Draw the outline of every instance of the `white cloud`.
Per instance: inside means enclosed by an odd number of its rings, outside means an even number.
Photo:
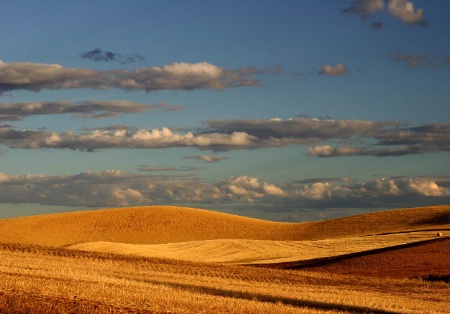
[[[399,189],[394,180],[384,180],[380,181],[380,180],[376,183],[380,186],[378,186],[379,190],[384,192],[385,194],[392,195],[400,195],[401,193],[400,189]]]
[[[332,146],[328,145],[320,145],[316,146],[310,147],[308,149],[308,154],[314,156],[321,156],[319,157],[332,156],[333,154],[334,149]]]
[[[168,128],[154,129],[150,130],[144,129],[133,130],[119,129],[97,129],[78,135],[71,131],[63,133],[36,131],[14,131],[7,127],[0,127],[0,143],[6,144],[12,148],[65,148],[85,150],[89,151],[104,148],[149,148],[190,147],[216,149],[228,149],[242,147],[251,147],[253,142],[256,138],[245,133],[241,132],[235,132],[231,134],[223,134],[213,133],[196,135],[191,132],[181,133],[175,133]]]
[[[333,147],[329,145],[317,145],[319,146],[315,146],[308,148],[308,154],[311,156],[326,157],[349,156],[355,155],[359,155],[363,152],[361,148],[351,147]]]
[[[146,205],[171,204],[186,205],[193,204],[232,204],[236,206],[244,204],[258,204],[262,207],[270,207],[279,208],[282,212],[302,208],[340,208],[381,207],[388,208],[444,204],[450,195],[450,177],[434,178],[394,178],[378,179],[361,182],[350,180],[333,180],[310,183],[286,182],[279,186],[254,177],[244,175],[231,177],[216,183],[203,183],[191,176],[135,174],[114,170],[96,172],[90,171],[74,175],[51,176],[47,175],[8,175],[0,172],[0,203],[35,203],[45,205],[54,205],[100,207]]]
[[[222,73],[222,69],[214,65],[204,62],[193,64],[183,62],[179,63],[174,63],[170,65],[163,66],[161,70],[179,76],[191,76],[193,75],[204,76],[212,78],[219,78]],[[159,67],[155,69],[160,69]]]
[[[268,195],[272,195],[282,197],[286,196],[286,193],[280,188],[272,184],[263,183],[263,189],[266,194]]]
[[[286,196],[282,189],[272,184],[268,184],[265,182],[261,183],[259,179],[254,177],[246,176],[239,176],[237,177],[232,177],[227,180],[221,184],[221,188],[226,190],[230,192],[230,198],[234,199],[244,198],[248,202],[254,202],[258,199],[261,199],[265,197],[275,196],[276,197],[282,197]]]
[[[116,126],[101,129],[85,130],[79,134],[69,130],[63,133],[31,130],[18,131],[7,125],[0,126],[0,143],[13,148],[23,148],[32,149],[43,148],[76,149],[84,151],[93,151],[97,149],[118,148],[134,148],[155,149],[175,147],[190,147],[202,150],[223,151],[239,149],[251,149],[271,147],[282,147],[292,145],[309,145],[327,141],[326,145],[316,145],[309,148],[308,152],[309,156],[327,157],[350,156],[400,156],[410,154],[421,154],[450,151],[450,124],[440,123],[407,128],[394,121],[334,120],[330,119],[297,118],[285,120],[211,120],[196,132],[177,132],[168,128],[140,129]],[[187,157],[199,159],[208,162],[224,161],[224,157],[203,155]],[[332,141],[351,143],[355,144],[335,147],[327,143]]]
[[[203,161],[207,163],[216,163],[230,158],[224,156],[210,155],[198,155],[196,156],[186,156],[182,158],[187,159],[198,159]]]
[[[240,176],[238,177],[234,177],[231,179],[229,181],[230,184],[243,186],[248,188],[251,189],[259,189],[260,187],[259,179],[254,177],[244,176]]]
[[[162,67],[140,68],[131,71],[127,70],[98,71],[82,68],[66,68],[57,64],[42,64],[26,62],[14,62],[8,63],[0,61],[0,92],[24,89],[32,91],[38,91],[42,89],[63,89],[86,88],[99,90],[113,88],[118,88],[126,90],[143,90],[147,91],[184,89],[188,90],[197,89],[211,89],[218,90],[240,86],[256,86],[260,82],[253,76],[261,74],[274,74],[267,70],[260,70],[251,68],[233,69],[223,69],[219,67],[205,62],[195,63],[173,63]]]
[[[146,199],[142,194],[142,193],[136,190],[129,188],[116,188],[111,190],[110,198],[111,196],[115,201],[117,205],[115,206],[127,206],[130,204],[141,204],[145,201],[149,201],[149,199]]]
[[[433,180],[427,179],[411,179],[407,181],[407,185],[410,190],[411,191],[421,195],[428,196],[442,197],[443,196],[450,196],[450,189],[441,187]]]
[[[336,76],[343,76],[347,74],[347,68],[342,64],[336,64],[335,66],[327,65],[322,66],[319,72],[319,74],[323,75]]]
[[[423,9],[415,9],[412,1],[408,0],[388,0],[387,12],[396,18],[408,24],[426,26],[428,23],[424,20],[423,13],[424,15]],[[350,12],[360,16],[363,21],[374,16],[379,11],[385,11],[385,0],[353,0],[350,6],[344,9],[343,12]],[[371,25],[377,29],[382,28],[383,22],[375,22]]]
[[[406,23],[411,24],[419,24],[424,22],[423,13],[423,9],[419,9],[415,10],[412,2],[408,0],[389,0],[388,7],[388,12],[392,15]]]
[[[360,191],[363,191],[369,195],[374,196],[381,194],[382,195],[387,195],[398,196],[402,194],[402,193],[401,189],[397,186],[396,181],[392,179],[380,178],[382,179],[377,179],[364,185],[362,190]]]
[[[331,187],[330,183],[326,182],[325,183],[319,182],[308,185],[306,185],[300,189],[295,191],[295,194],[303,198],[314,200],[322,200],[326,198],[331,196]]]

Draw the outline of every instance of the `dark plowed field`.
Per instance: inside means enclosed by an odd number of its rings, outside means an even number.
[[[427,277],[430,275],[435,275],[439,277],[448,276],[450,273],[450,255],[449,251],[450,239],[446,238],[434,241],[396,249],[359,256],[351,257],[334,261],[330,261],[322,265],[298,267],[312,271],[327,272],[343,274],[348,274],[368,276],[385,277]]]

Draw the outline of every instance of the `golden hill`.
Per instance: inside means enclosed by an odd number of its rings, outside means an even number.
[[[281,241],[271,240],[225,239],[179,242],[164,244],[129,244],[101,241],[81,243],[64,247],[67,249],[94,252],[110,253],[131,256],[137,256],[181,260],[195,262],[208,262],[225,264],[276,264],[326,258],[395,247],[418,242],[425,242],[437,240],[435,231],[416,231],[381,235],[361,236],[353,236],[341,238],[332,238],[323,240]],[[440,229],[444,236],[448,239],[449,231]]]
[[[285,223],[273,222],[199,209],[168,206],[148,206],[85,211],[6,219],[0,220],[0,242],[31,244],[56,247],[72,245],[78,243],[103,241],[130,244],[157,244],[220,239],[238,239],[287,241],[314,240],[378,234],[412,230],[448,228],[449,205],[393,210],[359,215],[324,221],[307,223]]]

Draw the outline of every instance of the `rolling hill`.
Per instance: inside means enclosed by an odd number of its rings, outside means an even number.
[[[140,313],[197,312],[272,313],[448,313],[448,284],[441,281],[448,277],[449,206],[436,206],[394,210],[310,223],[277,223],[191,208],[171,207],[132,207],[25,217],[0,220],[0,312],[17,313],[27,312],[52,313],[61,312],[98,313],[107,311]],[[424,282],[419,278],[431,278],[437,282]]]
[[[129,244],[161,244],[181,242],[226,239],[266,240],[281,241],[295,241],[316,240],[419,230],[448,229],[449,205],[383,211],[311,223],[284,223],[261,220],[200,209],[168,206],[150,206],[106,209],[23,217],[0,220],[0,242],[30,244],[54,247],[62,247],[81,243],[102,241]]]

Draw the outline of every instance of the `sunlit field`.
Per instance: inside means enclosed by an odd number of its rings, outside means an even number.
[[[40,216],[0,220],[0,313],[109,313],[113,312],[140,313],[448,313],[448,279],[449,243],[448,206],[387,211],[313,223],[277,223],[188,208],[170,207],[150,207],[128,208]],[[418,259],[403,263],[401,256],[409,257],[411,253]],[[373,273],[362,271],[372,264]],[[395,272],[395,267],[404,271]]]
[[[450,1],[440,0],[177,0],[65,0],[0,0],[0,314],[97,314],[130,313],[187,314],[282,314],[286,313],[349,314],[450,314],[450,123],[449,119]]]

